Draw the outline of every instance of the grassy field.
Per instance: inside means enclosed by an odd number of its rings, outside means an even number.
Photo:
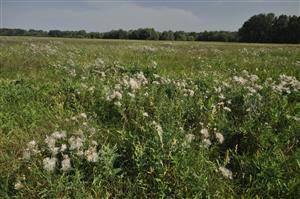
[[[200,42],[126,41],[17,37],[0,37],[0,198],[300,198],[300,45],[253,44]]]

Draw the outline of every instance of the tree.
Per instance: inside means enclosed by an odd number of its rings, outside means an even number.
[[[279,17],[275,19],[273,24],[272,41],[275,42],[286,42],[288,38],[287,32],[288,30],[289,21],[289,17],[286,15],[280,15]]]
[[[76,31],[75,36],[75,37],[80,38],[86,38],[87,34],[85,30],[78,30],[80,31]]]
[[[49,36],[52,37],[62,37],[63,36],[63,32],[59,30],[50,30],[48,33]]]
[[[22,29],[12,29],[2,28],[4,29],[0,29],[0,35],[15,36],[22,36],[27,35],[27,31]]]
[[[91,32],[87,34],[87,36],[88,38],[97,39],[103,38],[103,34],[98,32]]]
[[[263,14],[255,15],[245,22],[241,28],[239,30],[239,36],[241,41],[250,42],[268,42],[272,41],[272,36],[271,38],[272,32],[272,26],[275,19],[275,15],[272,13],[268,13],[270,14]]]
[[[289,22],[287,27],[287,31],[286,31],[288,36],[286,42],[293,43],[300,43],[300,17],[295,16],[291,16],[293,17],[290,17]]]
[[[183,31],[177,31],[174,33],[175,39],[175,40],[180,41],[186,41],[187,39],[186,33]]]
[[[152,28],[139,28],[141,29],[133,30],[129,31],[128,39],[129,37],[129,39],[146,40],[158,40],[159,38],[159,33],[157,32]]]
[[[197,39],[195,40],[202,41],[218,41],[229,42],[233,42],[238,41],[238,39],[237,32],[221,31],[204,31],[206,32],[199,33]]]
[[[300,17],[294,16],[281,15],[276,18],[274,14],[270,13],[271,14],[264,14],[256,15],[247,20],[239,30],[238,34],[241,41],[250,42],[265,42],[286,43],[300,43]]]
[[[104,33],[103,36],[104,39],[128,39],[128,35],[127,31],[125,31],[121,29],[117,30],[113,30],[109,32]]]
[[[162,32],[159,39],[162,40],[168,40],[173,41],[175,38],[174,33],[171,31],[165,31],[163,32]]]
[[[187,34],[187,41],[195,41],[198,36],[198,33],[194,32],[190,32],[188,33]]]

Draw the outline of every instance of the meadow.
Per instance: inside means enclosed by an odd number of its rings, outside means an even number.
[[[0,198],[300,198],[300,45],[202,42],[136,41],[114,40],[64,39],[22,37],[0,37]]]

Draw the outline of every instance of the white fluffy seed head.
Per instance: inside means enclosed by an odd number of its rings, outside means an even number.
[[[24,188],[24,186],[22,182],[18,181],[17,181],[14,186],[15,190],[20,190]]]
[[[161,125],[156,122],[154,120],[152,123],[156,130],[158,134],[160,141],[163,147],[163,130],[161,126],[159,126]]]
[[[218,133],[215,133],[216,138],[221,145],[224,141],[224,137],[221,133],[217,132]]]
[[[67,145],[66,144],[62,144],[60,150],[62,152],[63,152],[67,149]]]
[[[99,158],[96,147],[94,145],[93,147],[89,147],[89,148],[85,153],[86,157],[89,162],[97,162]]]
[[[87,119],[87,117],[86,113],[81,113],[79,116],[84,119]]]
[[[204,140],[203,138],[203,143],[206,148],[207,148],[211,145],[211,141],[209,139],[205,138]]]
[[[135,90],[139,88],[139,84],[135,79],[131,78],[129,80],[129,85],[132,90]]]
[[[53,172],[54,171],[56,166],[57,158],[54,157],[50,158],[48,157],[44,159],[43,162],[43,166],[45,170],[49,172]]]
[[[149,117],[148,113],[146,112],[144,112],[143,115],[145,117]]]
[[[203,128],[203,130],[202,128],[200,132],[204,138],[208,138],[209,137],[209,133],[207,128]]]
[[[71,169],[71,163],[70,159],[68,155],[63,155],[63,159],[61,163],[62,167],[61,169],[64,171],[67,171]]]
[[[222,175],[226,178],[231,179],[233,178],[233,174],[232,173],[229,169],[226,168],[221,166],[220,168],[219,166],[219,170]]]
[[[185,137],[187,142],[190,143],[195,139],[195,135],[193,134],[187,134]]]
[[[83,141],[80,137],[76,137],[72,136],[68,141],[70,145],[70,150],[74,150],[78,149],[77,150],[81,148],[83,145]]]
[[[50,136],[54,139],[62,139],[66,137],[66,133],[67,132],[63,131],[60,132],[57,131],[55,132]]]
[[[38,148],[38,146],[35,140],[30,141],[27,145],[27,147],[23,153],[23,159],[29,160],[31,156],[36,154],[40,152]]]

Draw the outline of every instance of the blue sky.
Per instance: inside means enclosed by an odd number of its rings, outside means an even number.
[[[283,14],[300,16],[300,0],[211,0],[168,0],[164,1],[158,0],[2,0],[1,19],[3,27],[12,28],[30,28],[48,30],[52,29],[71,30],[77,30],[84,29],[88,31],[98,31],[102,32],[120,28],[128,30],[143,27],[153,27],[159,31],[168,30],[202,31],[207,30],[228,30],[232,31],[236,30],[250,17],[255,14],[272,12],[278,15]]]

